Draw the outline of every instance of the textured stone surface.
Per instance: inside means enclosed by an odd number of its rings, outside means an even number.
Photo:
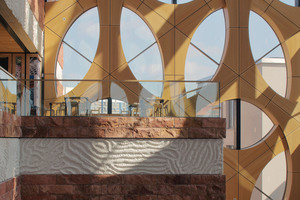
[[[161,117],[153,118],[131,117],[22,117],[22,125],[23,137],[66,138],[187,138],[210,139],[221,139],[226,137],[225,130],[225,119],[215,118],[165,118]]]
[[[184,200],[215,199],[225,200],[225,175],[96,175],[49,175],[58,181],[55,183],[52,182],[47,185],[41,185],[39,175],[35,175],[33,180],[37,180],[36,182],[32,181],[28,182],[29,178],[25,178],[29,175],[23,175],[22,178],[22,199],[56,199],[54,200],[61,199],[95,199],[100,200],[104,199],[137,200],[149,200],[168,199],[173,200],[180,199]],[[23,188],[23,184],[27,186]]]
[[[5,138],[0,138],[0,183],[7,180],[15,177],[19,175],[19,161],[20,157],[19,155],[20,151],[19,148],[19,139]]]
[[[159,140],[153,139],[56,139],[21,139],[21,145],[20,149],[21,153],[20,166],[21,174],[116,174],[222,174],[223,147],[223,143],[221,139],[182,139],[178,140],[170,139],[161,139]]]

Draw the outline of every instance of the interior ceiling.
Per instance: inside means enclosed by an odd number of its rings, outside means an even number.
[[[3,52],[23,52],[23,51],[17,43],[11,36],[7,31],[4,26],[0,23],[0,53]]]

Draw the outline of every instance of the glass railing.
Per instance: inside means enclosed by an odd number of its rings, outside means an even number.
[[[0,84],[0,111],[2,111],[7,112],[12,114],[16,114],[17,96],[17,82],[15,77],[14,77],[1,67],[0,68],[0,79],[3,80],[7,80],[5,81],[1,81]]]
[[[179,81],[127,81],[105,80],[101,81],[89,80],[27,80],[1,79],[2,89],[1,93],[3,102],[11,113],[15,113],[21,116],[114,116],[128,116],[151,117],[220,117],[219,87],[219,83],[215,82]]]

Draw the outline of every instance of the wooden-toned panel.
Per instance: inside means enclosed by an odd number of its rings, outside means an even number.
[[[168,4],[160,2],[156,0],[144,0],[143,3],[150,7],[153,11],[157,13],[161,16],[171,24],[174,25],[174,11],[175,5],[173,4]]]
[[[175,11],[175,24],[177,25],[194,13],[200,9],[204,6],[208,6],[207,5],[205,1],[206,0],[195,0],[188,3],[177,5],[176,4]]]
[[[46,2],[45,5],[45,24],[46,24],[51,20],[56,17],[62,12],[69,8],[71,6],[76,3],[76,0],[64,0],[62,1],[50,2]]]
[[[238,156],[239,151],[238,150],[234,150],[226,148],[224,148],[224,163],[225,163],[229,166],[236,171],[239,171],[238,157],[239,155]]]
[[[292,36],[299,31],[299,28],[294,24],[290,21],[284,16],[272,7],[270,6],[265,13],[261,15],[269,24],[273,29],[276,34],[277,35],[280,42],[283,42],[288,39]]]
[[[270,161],[271,159],[275,157],[275,156],[271,150],[267,147],[269,149],[261,155],[260,156],[260,151],[258,152],[251,151],[254,155],[251,157],[255,157],[254,161],[247,166],[245,167],[243,167],[242,163],[240,166],[240,174],[249,180],[253,183],[255,183],[260,174],[264,168]],[[245,156],[250,156],[252,155],[248,154],[240,153],[240,159],[242,158],[246,159]]]
[[[258,107],[262,108],[266,107],[266,106],[270,101],[270,99],[269,99],[259,91],[256,89],[246,81],[242,78],[241,77],[240,88],[240,95],[242,99],[257,106]]]
[[[287,52],[288,56],[291,61],[291,72],[290,76],[300,76],[300,67],[297,66],[300,66],[300,30],[298,33],[294,35],[289,39],[286,42]]]
[[[291,133],[293,131],[299,126],[299,122],[298,122],[293,118],[287,114],[284,110],[277,105],[271,101],[267,106],[265,111],[267,114],[271,112],[272,116],[270,117],[274,122],[279,123],[283,130],[285,135],[287,135]],[[272,115],[273,116],[275,117],[273,119]]]
[[[110,29],[111,29],[110,32],[111,36],[110,37],[110,72],[113,71],[125,63],[126,63],[126,59],[124,54],[121,42],[120,31],[120,27],[118,26],[111,26]],[[125,77],[124,77],[123,80],[127,78]]]
[[[46,27],[50,29],[54,32],[61,37],[63,37],[67,30],[76,19],[82,14],[83,10],[81,6],[77,3],[75,4],[74,4],[66,10],[60,14],[52,20],[46,24]]]
[[[100,29],[100,37],[98,47],[94,58],[94,62],[98,65],[102,67],[104,70],[108,72],[109,70],[109,61],[110,43],[110,27],[106,26],[101,26]]]
[[[233,80],[238,77],[238,74],[237,74],[232,70],[225,65],[223,64],[221,67],[220,65],[217,71],[215,76],[214,76],[212,81],[216,81],[220,83],[220,88],[222,88],[228,84]]]
[[[87,10],[97,6],[97,1],[95,0],[78,0],[78,2],[84,10]]]
[[[186,58],[187,53],[190,43],[190,39],[188,38],[182,33],[176,29],[175,30],[175,75],[179,75],[184,76],[185,72],[185,68]]]
[[[170,31],[162,37],[160,38],[159,39],[158,43],[161,50],[162,58],[164,67],[165,79],[168,80],[174,80],[175,68],[175,60],[174,56],[175,52],[175,46],[174,42],[175,38],[175,29],[174,29]]]
[[[225,0],[226,4],[226,6],[224,10],[225,12],[225,18],[227,22],[226,24],[228,29],[230,26],[231,28],[234,27],[234,28],[239,27],[239,1],[241,0]]]
[[[224,0],[206,0],[207,3],[210,8],[214,11],[225,7],[226,5]]]
[[[135,10],[142,4],[142,0],[125,0],[124,3],[124,7],[126,7],[134,11]]]
[[[108,73],[101,68],[101,66],[99,66],[94,63],[92,63],[91,66],[88,71],[84,78],[84,80],[92,79],[93,80],[101,80],[105,77],[108,76]]]
[[[300,148],[299,144],[300,138],[300,128],[298,128],[286,137],[286,139],[288,143],[291,156],[292,162],[292,171],[295,172],[300,173]]]
[[[289,78],[289,80],[291,83],[291,90],[289,98],[290,99],[294,101],[298,101],[299,103],[300,99],[300,91],[299,87],[300,83],[300,77],[291,77],[293,78]]]
[[[158,38],[165,34],[173,28],[173,26],[161,16],[155,12],[153,12],[153,10],[146,5],[144,4],[142,4],[138,9],[138,10],[146,23],[149,27],[155,34],[157,37]]]
[[[110,6],[111,12],[110,21],[110,25],[120,25],[121,13],[122,12],[123,0],[117,0],[119,1],[111,0],[111,4]]]
[[[255,65],[255,62],[252,56],[252,53],[250,45],[249,36],[249,32],[248,28],[241,28],[240,31],[240,69],[240,73],[242,73],[251,67]]]
[[[192,38],[193,35],[196,30],[202,21],[211,13],[212,13],[211,9],[207,6],[209,5],[204,5],[206,6],[201,7],[198,11],[194,13],[190,16],[188,17],[178,24],[177,24],[176,28],[178,29],[190,38]]]
[[[251,195],[254,188],[254,183],[256,182],[251,182],[247,179],[241,175],[239,175],[239,197],[236,199],[242,200],[246,200],[251,199]]]
[[[246,71],[246,72],[241,75],[241,77],[249,83],[254,87],[260,92],[264,94],[267,98],[272,99],[272,98],[275,94],[275,93],[271,88],[265,81],[261,75],[261,74],[256,66],[253,66]]]
[[[220,93],[220,101],[223,102],[227,100],[239,98],[239,86],[240,78],[237,78],[235,79],[231,82],[225,86],[221,88]]]
[[[250,10],[251,1],[239,0],[239,27],[248,27],[249,22],[249,18]]]
[[[269,3],[265,2],[267,1],[257,0],[252,0],[251,3],[251,7],[249,8],[258,14],[261,15],[266,11],[269,6]]]
[[[277,94],[276,94],[272,100],[274,104],[278,105],[281,108],[289,115],[293,117],[299,122],[300,122],[300,102],[290,101]]]
[[[54,73],[56,64],[55,62],[59,47],[60,47],[61,37],[60,37],[57,35],[47,27],[45,27],[45,36],[46,34],[45,41],[45,55],[44,59],[45,69],[45,73]]]
[[[293,23],[300,27],[300,8],[298,7],[292,7],[282,2],[278,1],[272,1],[271,6],[279,12],[289,20]]]
[[[239,187],[239,175],[237,175],[233,177],[228,181],[226,183],[226,199],[238,199]]]
[[[283,151],[284,151],[284,144],[283,146],[284,135],[280,127],[279,126],[274,126],[271,132],[271,135],[266,138],[265,142],[269,147],[275,155],[277,155]]]
[[[299,191],[300,181],[300,173],[292,173],[292,183],[291,194],[289,199],[292,200],[298,200],[300,195],[300,189]]]
[[[235,170],[229,165],[225,162],[223,164],[224,169],[224,173],[226,176],[226,181],[229,181],[234,176],[238,174],[238,171]]]
[[[100,26],[109,26],[110,24],[110,10],[111,12],[110,6],[110,2],[112,1],[108,0],[97,0],[98,7],[100,19]]]
[[[239,159],[240,171],[244,170],[242,169],[247,169],[249,165],[256,162],[257,160],[258,159],[268,151],[270,151],[270,150],[268,146],[265,142],[262,142],[258,144],[251,148],[242,150],[239,151]]]
[[[224,53],[223,63],[227,65],[228,67],[234,71],[234,72],[239,73],[239,67],[240,58],[239,56],[240,50],[239,41],[240,43],[239,37],[239,33],[241,31],[237,28],[230,28],[226,30],[226,37],[227,41],[225,42]]]
[[[0,52],[23,52],[22,48],[20,48],[20,47],[7,31],[2,25],[0,22]]]

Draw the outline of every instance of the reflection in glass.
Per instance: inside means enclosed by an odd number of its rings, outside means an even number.
[[[264,168],[257,180],[255,185],[255,189],[252,193],[251,198],[251,200],[257,200],[274,199],[278,200],[283,199],[284,191],[285,193],[286,179],[287,170],[286,167],[286,159],[285,154],[286,153],[282,152],[279,154],[270,161]]]

